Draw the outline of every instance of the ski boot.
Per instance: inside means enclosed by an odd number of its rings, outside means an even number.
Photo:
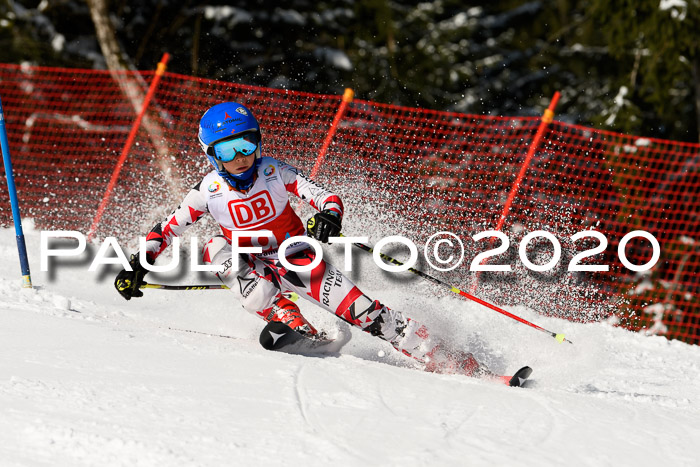
[[[282,295],[275,303],[272,308],[268,321],[274,321],[283,323],[298,333],[306,337],[314,337],[318,335],[318,331],[303,317],[297,305]]]
[[[452,352],[444,348],[442,344],[438,344],[429,352],[425,355],[425,371],[441,374],[453,374],[479,378],[487,376],[496,376],[484,365],[479,363],[471,353],[463,351]]]
[[[484,365],[479,364],[472,354],[464,351],[452,351],[444,343],[430,335],[427,328],[414,320],[407,318],[403,327],[397,327],[398,334],[391,341],[392,345],[398,350],[424,364],[424,371],[442,374],[454,374],[475,377],[489,376],[494,374]]]

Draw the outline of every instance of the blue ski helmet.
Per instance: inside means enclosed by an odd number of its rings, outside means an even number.
[[[221,177],[234,187],[245,190],[250,188],[254,181],[254,177],[260,162],[260,156],[261,134],[259,125],[252,112],[243,105],[233,102],[225,102],[213,106],[203,114],[199,126],[198,140],[204,152]],[[238,153],[245,155],[255,154],[255,162],[251,168],[240,174],[231,174],[224,169],[223,163],[232,160]],[[230,141],[230,144],[215,146]]]

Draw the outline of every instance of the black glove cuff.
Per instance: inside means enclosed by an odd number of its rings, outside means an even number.
[[[333,210],[329,209],[325,209],[319,212],[322,212],[320,213],[331,215],[338,219],[340,221],[342,220],[342,216],[337,212]]]
[[[139,254],[140,253],[135,253],[137,254],[132,254],[130,259],[129,264],[134,272],[142,272],[145,274],[144,275],[149,272],[145,267],[141,265]],[[147,260],[147,263],[152,265],[153,263],[152,262],[148,260],[148,256],[146,256]]]

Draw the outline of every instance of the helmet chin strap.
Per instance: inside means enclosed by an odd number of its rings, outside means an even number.
[[[243,173],[235,175],[230,173],[224,169],[219,171],[219,175],[234,188],[240,191],[248,190],[253,185],[261,159],[257,157],[251,167]]]

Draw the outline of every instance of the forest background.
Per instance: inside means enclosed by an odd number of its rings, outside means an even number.
[[[353,88],[358,98],[386,103],[475,114],[514,116],[540,115],[555,91],[563,93],[556,118],[572,123],[643,136],[698,142],[700,135],[700,0],[592,0],[480,1],[442,0],[427,2],[404,0],[269,1],[129,0],[0,0],[0,62],[78,68],[153,70],[165,51],[172,55],[167,71],[230,82],[327,94],[341,94],[346,86]]]

